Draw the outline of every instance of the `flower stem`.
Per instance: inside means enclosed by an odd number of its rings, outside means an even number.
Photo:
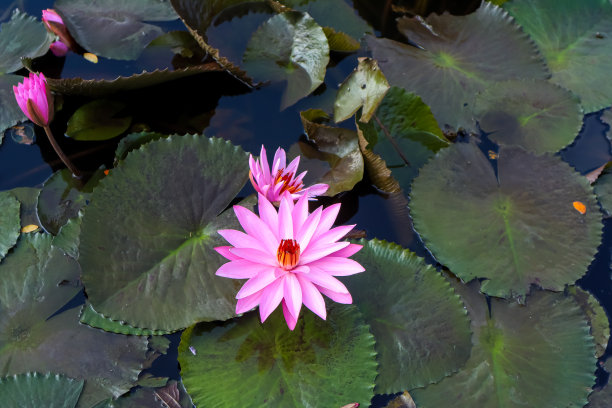
[[[43,127],[48,138],[52,146],[56,153],[69,170],[73,173],[73,175],[80,178],[81,177],[81,173],[74,165],[64,153],[60,147],[57,143],[53,135],[49,126],[43,126]]]

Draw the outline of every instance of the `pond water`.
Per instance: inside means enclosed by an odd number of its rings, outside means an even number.
[[[200,133],[225,139],[257,155],[263,142],[270,152],[279,146],[288,151],[299,141],[307,140],[299,112],[316,107],[332,111],[336,90],[358,64],[358,58],[370,56],[363,45],[360,50],[350,53],[332,53],[332,62],[327,69],[324,83],[309,96],[283,110],[279,109],[285,85],[281,83],[268,83],[256,89],[251,89],[228,75],[221,73],[192,76],[139,90],[124,92],[111,97],[127,105],[132,121],[131,131],[147,130],[168,134]],[[412,251],[432,265],[441,267],[414,229],[407,207],[407,199],[403,193],[383,193],[366,178],[351,189],[332,198],[326,197],[319,199],[326,206],[336,202],[343,203],[336,224],[356,224],[356,229],[364,231],[367,240],[375,238],[396,243]],[[54,172],[64,168],[40,127],[27,123],[25,133],[36,138],[34,144],[20,144],[14,130],[8,129],[0,146],[0,191],[23,187],[41,187]],[[99,64],[92,64],[73,52],[63,59],[58,59],[49,53],[35,62],[34,69],[43,71],[53,78],[111,79],[119,75],[128,76],[147,70],[173,68],[174,54],[168,48],[148,49],[136,61],[123,61],[100,58]],[[65,96],[52,124],[52,129],[62,148],[79,169],[92,173],[101,166],[112,170],[115,151],[121,138],[98,142],[83,142],[60,136],[66,132],[67,122],[75,111],[93,98],[78,96]],[[602,119],[603,110],[585,114],[580,132],[574,142],[556,154],[582,174],[586,174],[611,161],[610,128]],[[576,283],[597,299],[608,315],[612,312],[612,282],[610,278],[610,265],[612,261],[612,222],[605,219],[601,244],[587,273]],[[377,37],[401,38],[394,21],[399,14],[391,11],[390,4],[396,11],[416,7],[412,2],[346,2],[374,27]],[[225,55],[233,61],[239,60],[246,43],[243,36],[234,35],[238,30],[253,31],[270,16],[264,13],[253,13],[238,23],[230,21],[213,27],[209,32],[211,45],[221,48],[224,43],[228,45]],[[181,335],[181,331],[166,335],[170,342],[167,352],[156,360],[148,371],[155,377],[168,377],[179,381],[178,350]],[[6,22],[11,14],[7,12],[16,6],[39,18],[40,11],[55,6],[52,0],[17,0],[8,5],[0,5],[0,14]],[[497,150],[497,146],[485,134],[481,134],[479,147],[485,153]],[[186,30],[180,20],[157,23],[164,31]],[[373,408],[384,408],[393,396],[378,394],[371,402]],[[447,6],[456,7],[456,2],[432,1],[426,7],[440,11]],[[85,294],[79,293],[62,311],[85,303]],[[597,387],[606,384],[609,376],[602,368],[597,368]],[[323,171],[313,166],[306,181],[311,185]],[[245,198],[255,191],[248,182],[238,195]],[[466,2],[461,12],[475,10],[480,2]],[[337,125],[355,130],[355,122],[348,120]],[[610,347],[598,360],[604,362],[612,353]]]

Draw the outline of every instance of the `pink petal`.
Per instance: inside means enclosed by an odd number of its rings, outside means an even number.
[[[306,265],[314,261],[322,258],[340,250],[343,249],[349,245],[349,242],[339,242],[330,244],[323,241],[315,241],[312,238],[311,243],[301,255],[299,262],[300,265]]]
[[[330,255],[330,256],[339,257],[349,257],[353,255],[362,249],[363,245],[353,244],[349,244],[347,247],[331,254]]]
[[[271,182],[270,178],[270,174],[269,165],[266,153],[266,151],[263,145],[262,145],[259,159],[261,171],[264,178],[263,180],[267,185]]]
[[[270,230],[269,226],[262,221],[262,220],[249,210],[236,204],[233,208],[236,215],[241,225],[247,234],[250,235],[261,242],[268,252],[275,255],[278,248],[279,242],[274,233]]]
[[[319,291],[316,286],[303,276],[299,274],[296,276],[300,284],[302,292],[302,301],[305,306],[313,312],[320,317],[325,320],[326,318],[326,311],[325,302]]]
[[[253,294],[265,288],[277,280],[282,281],[282,279],[277,279],[277,278],[274,272],[274,268],[270,268],[262,271],[254,277],[250,279],[245,283],[237,294],[236,299],[244,298]]]
[[[263,290],[262,297],[259,304],[259,308],[261,321],[263,323],[276,308],[280,303],[283,298],[283,279],[278,279]]]
[[[275,208],[268,200],[263,194],[259,194],[258,199],[258,209],[260,217],[263,222],[268,225],[270,229],[275,236],[276,239],[279,244],[281,239],[278,235],[278,214]]]
[[[341,293],[332,291],[325,288],[317,285],[318,290],[324,295],[326,296],[332,300],[338,303],[345,304],[352,304],[352,298],[350,294],[351,293]]]
[[[297,322],[297,318],[293,317],[289,311],[284,300],[283,299],[282,304],[283,313],[289,329],[293,331],[295,327]]]
[[[56,41],[52,43],[51,43],[49,47],[53,54],[57,57],[62,57],[66,56],[69,50],[68,46],[64,43],[61,41]]]
[[[283,174],[287,174],[291,173],[294,176],[296,172],[299,165],[300,158],[299,154],[288,166],[286,166],[284,172],[283,170]],[[294,178],[294,177],[292,177],[292,182]]]
[[[347,289],[339,280],[315,267],[311,267],[309,274],[302,274],[301,276],[311,281],[311,282],[319,287],[323,287],[332,291],[340,293],[348,293]]]
[[[302,303],[302,293],[301,289],[300,284],[296,277],[293,273],[287,273],[284,278],[284,282],[283,295],[284,301],[289,311],[296,319],[298,318]]]
[[[273,256],[266,252],[261,251],[256,249],[248,248],[238,248],[232,247],[229,252],[239,257],[250,261],[254,263],[264,264],[269,266],[274,267],[278,266],[278,262],[276,256],[277,255]]]
[[[308,199],[304,196],[299,196],[298,200],[293,209],[292,213],[293,223],[295,231],[299,231],[302,227],[303,223],[305,222],[308,217]]]
[[[279,225],[279,229],[278,236],[282,239],[294,239],[293,230],[292,207],[289,202],[292,199],[287,199],[287,196],[283,196],[280,203],[278,215]]]
[[[230,246],[219,246],[221,247],[217,247],[213,248],[214,250],[227,259],[232,260],[236,260],[243,259],[233,254],[229,251],[232,247]]]
[[[333,225],[336,219],[340,209],[340,203],[331,205],[323,210],[319,224],[315,232],[314,237],[317,237],[322,234],[328,231]]]
[[[269,266],[253,263],[249,261],[243,259],[239,259],[224,264],[214,273],[218,276],[230,278],[235,279],[247,279],[255,277],[259,273],[269,268]]]
[[[308,246],[320,220],[322,209],[323,208],[319,207],[311,214],[308,217],[299,230],[296,235],[296,239],[300,246],[302,252],[304,252]],[[305,195],[301,200],[307,202],[307,198]]]
[[[257,239],[240,231],[227,229],[229,230],[218,230],[217,232],[234,247],[259,249],[265,253],[266,250]]]
[[[320,183],[322,184],[316,184],[309,187],[306,189],[308,197],[314,197],[319,196],[323,194],[328,190],[329,186],[326,184]]]
[[[259,291],[253,294],[237,300],[236,310],[236,314],[241,314],[246,312],[252,309],[258,305],[260,301],[263,291]]]
[[[337,241],[342,238],[355,227],[354,223],[353,225],[343,225],[332,229],[317,236],[317,242],[321,242],[333,243]]]
[[[334,257],[328,256],[319,260],[309,263],[309,266],[313,266],[319,268],[328,274],[336,276],[346,276],[351,275],[365,271],[362,265],[351,259],[340,257]]]

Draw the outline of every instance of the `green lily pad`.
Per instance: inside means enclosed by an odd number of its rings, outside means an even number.
[[[412,398],[408,392],[404,391],[403,393],[392,400],[384,408],[417,408]]]
[[[170,31],[158,37],[151,42],[148,47],[169,47],[174,53],[186,58],[196,58],[201,59],[205,57],[204,52],[193,37],[186,31]]]
[[[386,39],[367,38],[367,42],[391,85],[402,87],[419,95],[431,109],[441,127],[473,129],[473,124],[471,111],[475,94],[489,87],[493,82],[521,78],[547,79],[548,75],[542,58],[529,38],[504,10],[488,2],[484,2],[475,12],[465,16],[455,16],[447,13],[440,15],[432,14],[425,19],[419,17],[409,18],[405,17],[398,20],[398,30],[419,47],[404,44]]]
[[[80,228],[82,220],[82,214],[80,211],[77,216],[68,220],[60,229],[57,235],[53,239],[52,245],[61,249],[69,256],[77,260],[79,256],[78,250],[80,233]]]
[[[316,149],[312,149],[309,145],[299,144],[305,159],[312,159],[316,158],[328,162],[331,168],[317,181],[330,185],[325,195],[333,196],[341,192],[351,190],[363,177],[364,166],[363,159],[359,149],[356,131],[328,126],[323,123],[329,120],[329,116],[319,109],[311,109],[300,113],[303,126],[307,135],[316,145]],[[305,164],[309,160],[304,160]]]
[[[13,89],[13,86],[17,86],[23,79],[23,77],[10,74],[0,75],[0,146],[4,135],[4,131],[10,127],[27,120],[27,118],[21,110],[16,101]]]
[[[501,145],[517,145],[536,153],[555,152],[560,150],[571,143],[579,132],[582,126],[583,113],[580,104],[580,100],[572,93],[550,82],[541,80],[516,80],[496,83],[477,95],[474,110],[474,117],[479,122],[479,126],[484,132],[489,133],[488,137],[493,141]]]
[[[193,404],[182,383],[171,379],[166,386],[154,388],[148,387],[135,389],[117,399],[110,399],[97,405],[92,408],[192,408]]]
[[[42,189],[38,197],[37,210],[38,216],[41,223],[45,230],[56,236],[69,219],[77,216],[79,211],[87,204],[91,196],[93,190],[98,184],[100,180],[104,175],[103,171],[99,169],[85,182],[81,179],[75,178],[67,168],[54,173],[45,181]]]
[[[48,373],[42,374],[34,372],[2,378],[0,378],[0,396],[2,403],[5,407],[36,408],[44,407],[47,408],[74,408],[76,405],[84,385],[84,380],[77,380],[60,375]]]
[[[596,194],[606,219],[612,215],[612,170],[610,167],[606,166],[601,174],[593,185],[595,194]]]
[[[335,122],[339,122],[349,118],[362,106],[361,122],[368,122],[389,89],[389,85],[383,73],[378,67],[377,61],[367,58],[359,58],[359,62],[357,67],[341,85],[334,104],[334,118]]]
[[[251,38],[243,57],[244,67],[256,80],[287,80],[288,84],[281,101],[281,109],[288,107],[312,92],[323,83],[327,65],[329,61],[329,48],[326,36],[321,27],[306,13],[291,11],[273,16],[257,29]]]
[[[90,303],[87,303],[82,310],[80,318],[80,322],[94,328],[98,328],[108,332],[117,333],[127,335],[136,335],[141,336],[152,335],[156,336],[169,333],[168,331],[150,330],[137,328],[125,323],[125,322],[113,320],[97,312]]]
[[[608,0],[586,0],[577,2],[570,0],[546,0],[540,1],[514,0],[503,5],[531,37],[542,52],[552,73],[551,81],[560,85],[579,95],[585,112],[593,112],[609,106],[612,102],[612,85],[609,80],[609,68],[612,64],[612,6]]]
[[[120,0],[101,0],[94,2],[87,0],[56,0],[54,7],[62,17],[67,28],[78,44],[90,52],[103,57],[124,60],[136,60],[144,48],[155,38],[164,33],[160,27],[143,22],[172,21],[178,17],[172,8],[169,2],[154,0],[135,0],[127,2]]]
[[[235,295],[240,286],[240,282],[216,277],[215,272],[225,260],[211,248],[225,244],[224,239],[215,232],[219,229],[239,229],[239,224],[232,210],[219,215],[241,189],[248,177],[248,160],[245,152],[220,139],[209,139],[203,136],[187,135],[177,137],[173,136],[148,143],[134,151],[105,177],[94,191],[89,205],[84,209],[79,248],[83,279],[90,302],[97,311],[110,318],[144,329],[171,331],[180,329],[200,321],[223,320],[234,316]]]
[[[470,325],[463,303],[440,273],[411,252],[395,244],[377,240],[365,241],[359,243],[365,246],[354,257],[368,272],[348,278],[346,283],[355,303],[362,312],[376,339],[379,364],[376,393],[393,393],[403,389],[409,390],[436,382],[461,368],[468,359],[472,347]]]
[[[584,408],[609,408],[612,404],[612,385],[608,379],[608,383],[600,389],[597,389],[589,395],[588,399],[589,403]],[[604,368],[608,373],[612,373],[612,359],[608,358],[604,364]]]
[[[54,315],[54,312],[61,308],[82,289],[76,283],[80,273],[80,267],[73,258],[65,256],[61,250],[51,246],[52,236],[47,234],[29,234],[21,237],[13,252],[0,263],[0,323],[0,375],[22,374],[32,371],[61,373],[73,378],[86,380],[78,406],[86,407],[112,396],[117,397],[130,389],[137,379],[147,351],[147,338],[117,335],[90,328],[78,322],[79,307]]]
[[[531,283],[550,290],[559,291],[583,276],[596,253],[602,234],[601,215],[589,182],[556,156],[548,155],[536,156],[517,147],[500,148],[496,174],[489,161],[473,143],[458,143],[439,152],[433,160],[422,168],[412,187],[410,206],[415,228],[435,257],[465,282],[477,277],[489,279],[483,282],[481,290],[488,295],[505,297],[514,296],[523,297],[529,290]],[[574,202],[582,202],[587,209],[584,215],[574,208]]]
[[[355,307],[333,304],[329,311],[326,322],[308,311],[300,318],[294,331],[289,330],[279,308],[262,325],[257,313],[250,313],[221,325],[203,324],[189,328],[183,333],[179,347],[179,359],[182,379],[196,406],[262,406],[290,408],[295,407],[340,407],[354,401],[367,405],[373,395],[374,381],[376,370],[374,339]]]
[[[11,16],[11,20],[0,25],[0,55],[2,55],[2,59],[0,63],[0,73],[8,73],[16,71],[22,68],[21,57],[35,58],[46,54],[53,39],[53,37],[48,33],[43,24],[34,17],[15,9]]]
[[[431,112],[428,106],[423,103],[420,97],[397,87],[392,87],[387,93],[374,115],[374,120],[367,123],[356,122],[368,144],[367,148],[384,159],[393,176],[405,191],[409,191],[412,180],[417,175],[420,168],[439,150],[449,145]]]
[[[322,27],[327,39],[330,51],[343,52],[349,53],[357,51],[361,46],[360,42],[351,37],[347,34],[341,31],[337,31],[330,27]]]
[[[149,142],[163,138],[168,137],[169,135],[153,132],[141,132],[139,133],[133,133],[129,134],[121,139],[117,147],[115,154],[115,160],[118,161],[123,160],[127,157],[128,153],[132,151]],[[176,137],[180,137],[177,134]]]
[[[378,155],[372,152],[369,148],[369,143],[365,138],[361,129],[357,126],[360,150],[363,156],[365,170],[366,170],[368,177],[372,184],[382,191],[389,193],[396,193],[402,190],[399,184],[392,175],[385,161]]]
[[[36,213],[37,200],[40,192],[40,188],[22,187],[11,189],[10,192],[20,203],[20,226],[23,228],[31,224],[40,225],[40,222]]]
[[[610,325],[605,311],[596,298],[591,294],[575,286],[571,286],[568,290],[583,311],[588,320],[589,325],[591,329],[591,335],[593,336],[595,343],[596,357],[599,358],[604,355],[606,349],[610,338]]]
[[[119,113],[127,107],[125,103],[118,101],[114,101],[102,99],[98,99],[88,103],[78,108],[68,121],[67,125],[66,134],[70,137],[76,140],[87,141],[100,141],[110,139],[119,136],[129,128],[132,120],[130,116],[124,116]]]
[[[1,260],[16,243],[19,237],[21,228],[20,221],[20,203],[9,191],[2,191],[0,194],[0,207],[3,209],[0,212],[0,237],[0,258]]]
[[[525,305],[506,300],[491,298],[489,315],[487,300],[473,289],[468,304],[474,332],[474,348],[465,368],[458,373],[426,388],[411,391],[418,408],[441,407],[445,406],[491,408],[537,407],[542,408],[565,407],[581,407],[585,405],[594,377],[595,362],[593,340],[589,333],[589,327],[581,310],[571,297],[545,291],[538,291],[528,297]]]

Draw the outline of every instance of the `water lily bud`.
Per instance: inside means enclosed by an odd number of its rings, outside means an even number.
[[[30,73],[29,77],[24,78],[23,82],[13,87],[15,97],[19,106],[26,116],[33,122],[41,127],[48,126],[52,119],[54,111],[53,106],[53,97],[47,87],[46,79],[42,73],[38,74]]]

